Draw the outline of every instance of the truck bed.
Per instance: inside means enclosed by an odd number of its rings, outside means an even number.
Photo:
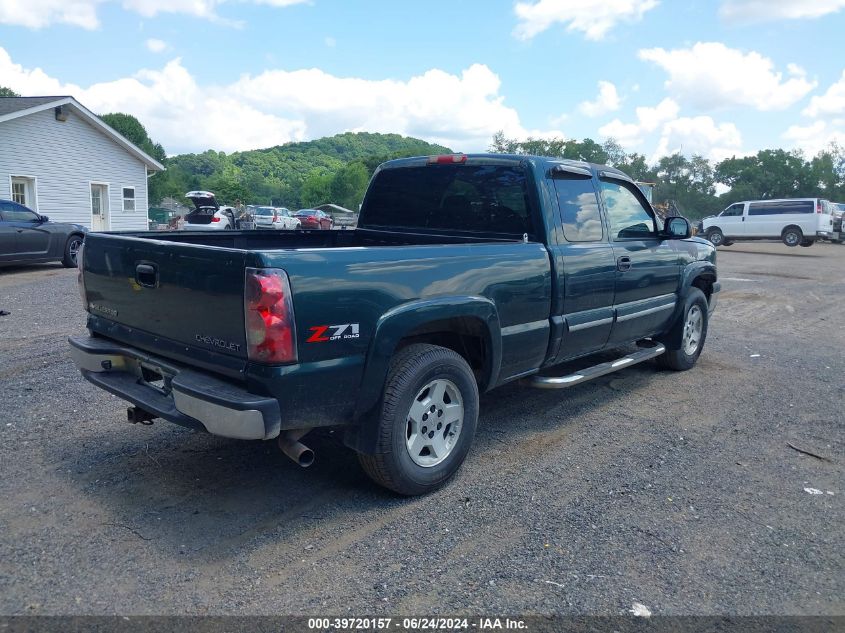
[[[390,340],[390,323],[401,322],[413,330],[413,321],[450,305],[455,314],[467,314],[467,305],[484,305],[489,312],[477,315],[481,324],[494,319],[500,364],[492,368],[484,383],[488,388],[540,366],[546,357],[549,341],[551,298],[551,267],[547,249],[540,243],[463,236],[360,230],[320,231],[257,231],[130,233],[89,233],[83,260],[90,330],[96,335],[241,382],[251,393],[270,395],[291,406],[282,407],[286,415],[308,415],[295,424],[320,425],[324,414],[337,419],[351,419],[353,403],[375,339]],[[244,275],[247,268],[283,269],[290,280],[299,357],[296,364],[262,366],[247,359],[244,320]],[[314,334],[342,326],[347,336],[329,339]],[[155,278],[148,284],[138,277],[139,266],[155,269]],[[294,373],[301,379],[279,380]]]

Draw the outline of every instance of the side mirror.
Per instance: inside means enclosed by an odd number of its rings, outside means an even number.
[[[691,226],[687,219],[679,216],[665,218],[664,227],[662,233],[662,237],[669,239],[686,239],[692,236]]]
[[[49,222],[49,217],[45,215],[40,215],[39,217],[39,221],[43,223]]]

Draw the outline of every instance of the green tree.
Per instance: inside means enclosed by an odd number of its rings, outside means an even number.
[[[332,202],[340,205],[351,210],[357,211],[359,205],[363,199],[370,175],[364,163],[356,161],[341,168],[333,177],[330,188]]]
[[[152,141],[149,136],[145,128],[136,117],[123,113],[109,113],[99,116],[103,121],[145,152],[160,162],[164,161],[166,154],[164,148],[159,144]]]
[[[332,197],[332,190],[333,178],[332,174],[321,172],[316,170],[307,177],[302,186],[301,197],[301,203],[303,207],[312,207],[329,202]]]
[[[0,97],[20,97],[21,95],[9,88],[4,86],[0,86]]]

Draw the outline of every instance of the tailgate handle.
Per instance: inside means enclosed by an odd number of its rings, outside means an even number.
[[[158,283],[158,272],[155,266],[150,264],[138,264],[136,267],[136,280],[138,284],[144,287],[153,288],[157,287]]]

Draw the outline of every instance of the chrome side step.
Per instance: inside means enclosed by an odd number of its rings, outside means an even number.
[[[656,357],[664,353],[666,349],[664,345],[659,343],[651,347],[645,348],[616,360],[595,365],[568,375],[557,377],[550,377],[535,375],[524,380],[529,385],[537,388],[548,389],[562,389],[571,387],[604,375],[623,369]]]

